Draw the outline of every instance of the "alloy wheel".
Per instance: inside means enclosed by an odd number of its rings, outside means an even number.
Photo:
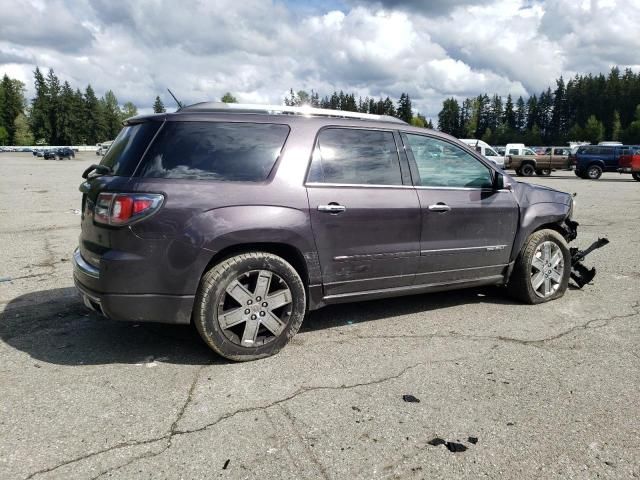
[[[217,320],[223,333],[232,343],[244,347],[254,347],[264,345],[276,339],[287,327],[291,314],[292,294],[288,285],[280,276],[268,270],[254,270],[238,276],[228,284],[218,303],[217,312]]]
[[[557,244],[551,241],[544,241],[535,250],[531,264],[531,273],[530,280],[532,288],[539,297],[545,298],[551,296],[558,290],[563,279],[565,266],[563,252]]]

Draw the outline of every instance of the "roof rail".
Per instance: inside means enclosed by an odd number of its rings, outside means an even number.
[[[324,109],[307,106],[296,107],[292,106],[230,103],[216,102],[202,102],[180,108],[179,112],[191,111],[225,113],[277,114],[281,114],[311,116],[318,116],[355,119],[406,124],[403,120],[387,115],[381,115],[339,110]]]

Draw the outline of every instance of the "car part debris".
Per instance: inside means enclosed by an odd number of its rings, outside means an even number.
[[[571,258],[571,278],[579,289],[592,281],[596,274],[596,270],[595,266],[590,269],[581,263],[587,255],[593,251],[607,245],[610,241],[606,238],[600,238],[594,242],[585,250],[580,250],[576,247],[570,248]]]
[[[402,396],[403,401],[410,403],[419,403],[420,401],[418,398],[412,395],[408,394]]]

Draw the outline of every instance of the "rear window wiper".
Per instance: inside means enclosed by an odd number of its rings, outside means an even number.
[[[111,168],[105,165],[97,164],[93,164],[90,166],[83,172],[82,177],[84,179],[88,178],[89,174],[94,171],[98,174],[101,175],[109,174],[113,172]]]

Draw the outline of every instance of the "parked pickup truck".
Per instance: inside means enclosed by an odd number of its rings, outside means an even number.
[[[542,176],[547,176],[551,174],[551,171],[558,169],[571,169],[570,158],[571,149],[568,147],[548,147],[544,154],[534,155],[508,155],[505,164],[505,168],[509,168],[515,170],[518,176],[531,176],[535,174]]]
[[[629,148],[628,153],[623,153],[619,158],[619,166],[618,171],[621,173],[631,173],[632,177],[637,181],[640,181],[640,147],[634,146]]]

